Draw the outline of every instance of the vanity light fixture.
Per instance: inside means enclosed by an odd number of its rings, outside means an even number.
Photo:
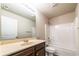
[[[32,8],[30,7],[26,4],[21,4],[23,3],[19,4],[14,4],[6,3],[2,3],[1,6],[2,9],[13,12],[17,14],[21,15],[25,17],[34,17],[35,15],[35,14],[34,10],[30,9]],[[23,15],[23,13],[24,13],[24,14]]]

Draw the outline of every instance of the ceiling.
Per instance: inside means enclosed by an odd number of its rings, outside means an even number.
[[[45,15],[48,19],[51,19],[52,17],[56,17],[56,16],[62,15],[62,14],[68,13],[68,12],[74,11],[76,7],[77,4],[76,3],[41,3],[41,4],[32,4],[30,7],[28,4],[12,4],[12,3],[5,3],[5,4],[3,4],[4,6],[3,6],[3,9],[7,10],[6,10],[17,14],[30,19],[35,20],[35,14],[34,13],[35,13],[35,10],[33,10],[34,8],[36,9]],[[30,11],[28,9],[30,9]],[[33,8],[33,7],[35,7]],[[27,8],[29,8],[27,9]]]
[[[34,21],[35,19],[35,11],[30,8],[27,4],[18,4],[8,3],[4,3],[3,5],[2,3],[2,7],[1,5],[2,9],[7,10],[7,11],[12,12],[23,17],[30,19]]]
[[[75,10],[77,4],[75,3],[46,3],[39,5],[37,8],[37,9],[50,19],[50,18],[54,17],[67,13]]]

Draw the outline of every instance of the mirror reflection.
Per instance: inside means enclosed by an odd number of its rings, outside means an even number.
[[[32,9],[29,5],[25,4],[17,4],[3,3],[5,4],[0,4],[0,40],[12,39],[21,38],[29,38],[37,36],[36,35],[36,25],[35,14],[35,10]]]

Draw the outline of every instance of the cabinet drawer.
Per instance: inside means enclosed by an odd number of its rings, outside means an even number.
[[[35,46],[35,47],[36,52],[37,50],[41,50],[40,49],[45,47],[45,42],[41,43]]]
[[[25,49],[16,53],[12,54],[12,56],[28,56],[33,55],[33,52],[34,48],[32,47]]]

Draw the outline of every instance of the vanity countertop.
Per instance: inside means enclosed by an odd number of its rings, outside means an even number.
[[[27,41],[30,41],[27,43],[23,41],[12,43],[8,44],[0,45],[0,56],[4,56],[9,55],[11,54],[19,51],[30,47],[41,43],[46,41],[44,40],[39,40],[35,39],[31,39]]]

